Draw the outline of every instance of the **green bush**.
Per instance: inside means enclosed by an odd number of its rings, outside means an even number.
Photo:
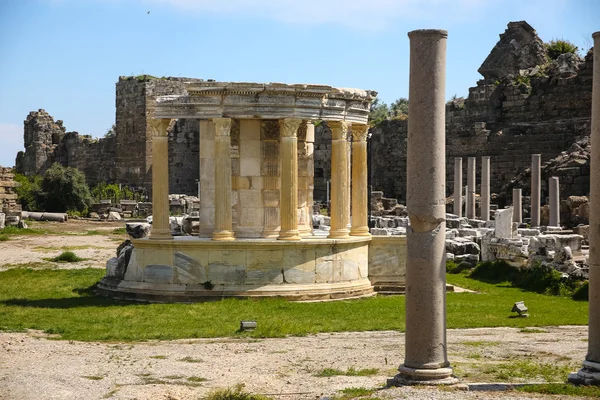
[[[110,199],[116,202],[123,199],[131,200],[135,200],[135,193],[127,186],[120,188],[118,184],[108,184],[105,182],[101,182],[94,187],[91,191],[91,195],[94,201],[99,201],[103,199]]]
[[[502,259],[491,262],[490,261],[479,263],[471,273],[469,277],[489,283],[514,282],[519,273],[519,269],[512,266]]]
[[[462,273],[465,271],[471,270],[473,267],[471,264],[465,261],[459,262],[461,263],[456,263],[456,261],[452,260],[447,260],[446,263],[446,271],[447,273],[456,274]]]
[[[589,282],[583,282],[579,287],[575,289],[575,291],[572,296],[573,300],[584,301],[589,301]]]
[[[82,261],[85,259],[81,258],[71,251],[66,251],[53,258],[50,258],[49,261],[56,262],[68,262],[70,263]]]
[[[546,44],[546,52],[548,56],[551,60],[555,60],[561,55],[566,53],[570,53],[577,54],[578,50],[579,50],[577,46],[570,42],[565,40],[553,40]]]
[[[40,189],[42,178],[36,175],[30,177],[20,174],[15,174],[14,180],[20,184],[20,186],[16,187],[15,191],[18,197],[17,200],[24,210],[29,211],[35,211],[39,209],[37,201],[40,195]]]
[[[53,212],[65,212],[68,210],[82,212],[87,209],[91,202],[91,196],[83,173],[75,168],[65,167],[55,162],[46,172],[41,182],[41,190],[39,193],[38,202],[43,210]]]

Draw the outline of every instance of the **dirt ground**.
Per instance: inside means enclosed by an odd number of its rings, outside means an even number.
[[[532,364],[542,364],[546,369],[561,366],[576,370],[585,356],[587,348],[587,327],[566,326],[524,330],[513,328],[493,328],[448,330],[448,357],[461,383],[455,388],[406,387],[382,389],[387,379],[393,377],[404,356],[404,334],[392,331],[324,334],[278,339],[200,339],[130,343],[92,343],[58,340],[40,332],[14,333],[0,332],[0,399],[182,399],[199,399],[211,390],[243,383],[249,392],[266,394],[277,399],[319,399],[336,395],[344,388],[379,388],[372,396],[382,399],[559,399],[566,397],[493,390],[500,387],[481,383],[500,382],[499,373],[509,374]],[[107,259],[114,256],[116,247],[126,236],[112,233],[124,223],[72,221],[64,224],[52,223],[34,223],[32,227],[70,234],[14,237],[0,244],[0,270],[31,263],[39,268],[64,268],[65,264],[50,263],[44,259],[68,249],[89,260],[74,264],[75,268],[103,268]],[[370,376],[318,376],[326,367],[342,371],[372,369]],[[511,377],[512,382],[542,382],[542,376],[525,378]],[[83,235],[91,229],[99,234]]]

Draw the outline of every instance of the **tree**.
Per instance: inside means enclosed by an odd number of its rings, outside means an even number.
[[[75,168],[69,167],[65,167],[55,162],[46,172],[41,182],[40,195],[37,203],[46,211],[57,212],[77,211],[81,212],[86,210],[91,202],[90,192],[83,173]]]
[[[391,104],[390,114],[392,118],[398,118],[405,119],[405,116],[408,116],[409,106],[409,100],[406,98],[401,97]]]
[[[37,200],[39,197],[40,187],[42,178],[38,175],[30,176],[30,177],[20,174],[15,174],[14,180],[20,184],[20,186],[16,187],[15,191],[18,197],[17,201],[21,204],[22,208],[27,211],[36,211],[38,208]]]
[[[387,120],[389,116],[389,108],[387,104],[383,102],[380,102],[379,98],[375,98],[371,105],[369,116],[369,123],[373,126],[378,124],[383,121]]]

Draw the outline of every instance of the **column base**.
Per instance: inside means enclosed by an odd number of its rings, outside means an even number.
[[[388,385],[392,386],[415,385],[449,385],[458,383],[458,379],[452,376],[453,371],[451,367],[431,369],[422,369],[412,368],[401,365],[398,370],[401,372],[392,379],[388,381]]]
[[[169,240],[173,239],[170,229],[152,229],[149,237],[150,239],[159,240]]]
[[[278,238],[277,236],[277,240],[285,240],[296,241],[301,240],[298,230],[290,230],[286,231],[280,230]]]
[[[337,229],[335,230],[330,230],[330,232],[328,236],[328,238],[333,239],[346,239],[350,238],[349,232],[351,232],[347,229]]]
[[[212,236],[212,240],[217,241],[234,241],[235,239],[232,231],[224,230],[222,231],[214,231]]]
[[[363,227],[351,228],[350,232],[350,236],[355,236],[370,237],[371,235],[368,227],[364,226]]]
[[[584,366],[577,372],[571,373],[568,377],[568,381],[574,384],[581,385],[589,385],[600,386],[600,363],[584,360],[582,364]]]

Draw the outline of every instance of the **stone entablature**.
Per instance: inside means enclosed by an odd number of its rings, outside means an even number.
[[[344,88],[336,88],[325,85],[269,83],[203,82],[192,82],[186,84],[187,94],[158,96],[155,111],[155,118],[193,118],[208,119],[224,117],[240,119],[269,119],[298,118],[306,120],[343,120],[349,122],[366,124],[371,104],[378,92]]]

